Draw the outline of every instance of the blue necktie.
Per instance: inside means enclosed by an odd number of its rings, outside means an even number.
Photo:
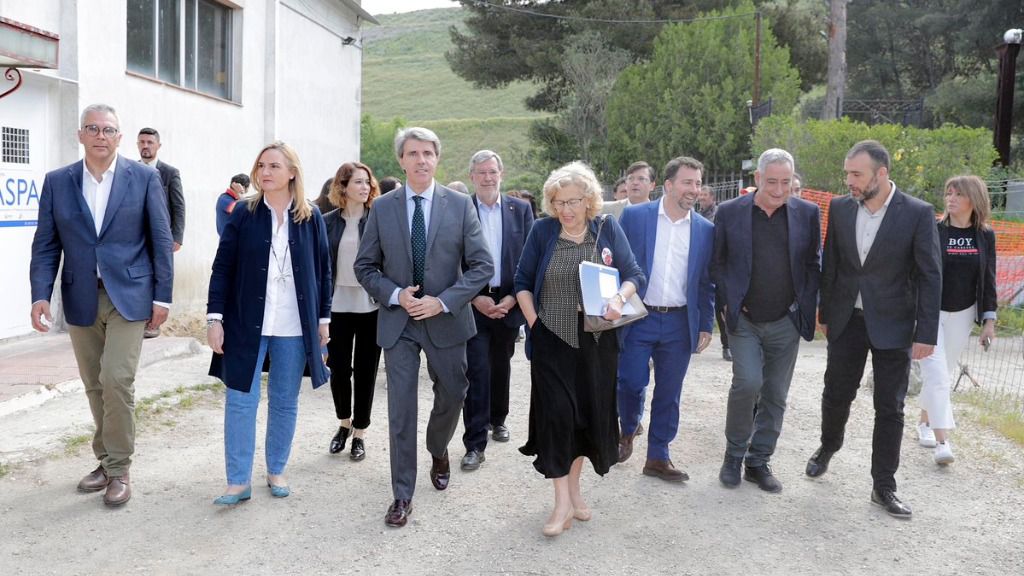
[[[415,293],[416,297],[422,297],[424,276],[426,245],[425,220],[422,205],[423,197],[414,194],[415,209],[413,216],[411,232],[411,242],[413,261],[413,283],[421,288]]]

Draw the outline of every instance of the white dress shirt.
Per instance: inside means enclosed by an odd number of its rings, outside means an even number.
[[[664,210],[664,197],[659,202],[655,246],[650,278],[644,300],[646,304],[653,306],[680,307],[688,305],[686,295],[691,223],[691,211],[687,211],[685,217],[673,222]]]
[[[292,206],[290,201],[284,212],[285,220],[279,223],[276,211],[264,199],[263,201],[270,211],[272,219],[271,249],[269,257],[263,322],[261,336],[293,337],[302,335],[302,330],[294,278],[292,271],[292,258],[289,241],[289,230],[288,213]]]
[[[500,193],[493,207],[478,199],[478,213],[481,223],[482,231],[487,243],[488,249],[495,264],[494,273],[489,283],[490,287],[497,288],[501,286],[501,272],[502,228],[502,203]]]
[[[863,202],[858,202],[858,207],[856,221],[856,237],[857,249],[861,264],[863,265],[872,247],[896,188],[894,183],[890,180],[890,191],[882,207],[877,212],[872,213],[868,210]],[[862,295],[858,292],[854,308],[863,310]]]

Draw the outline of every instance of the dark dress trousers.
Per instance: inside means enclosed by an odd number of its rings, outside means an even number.
[[[179,245],[183,244],[186,209],[182,183],[179,170],[172,166],[157,159],[156,168],[159,173],[162,184],[167,195],[167,202],[170,218],[171,232],[173,241]]]

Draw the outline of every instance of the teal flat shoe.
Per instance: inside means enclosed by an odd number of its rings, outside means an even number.
[[[284,498],[290,496],[290,489],[287,485],[285,486],[280,486],[274,485],[268,482],[268,486],[270,489],[272,496],[278,498]]]
[[[226,506],[239,504],[241,502],[251,499],[251,486],[240,493],[236,494],[225,494],[215,499],[213,503],[216,505]]]

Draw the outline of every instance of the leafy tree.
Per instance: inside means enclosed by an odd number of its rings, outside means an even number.
[[[609,157],[611,165],[624,166],[642,158],[657,167],[680,154],[700,157],[710,169],[732,169],[749,156],[751,131],[746,102],[752,97],[755,33],[753,18],[729,18],[666,26],[655,42],[653,56],[649,63],[632,66],[621,74],[608,104]],[[772,98],[776,110],[789,111],[799,95],[799,76],[789,62],[788,49],[779,47],[771,32],[762,31],[762,94],[764,99]],[[734,8],[709,15],[726,16],[752,12],[753,6],[749,0]]]
[[[368,113],[361,116],[360,155],[361,161],[371,168],[378,179],[387,176],[396,176],[404,180],[403,173],[397,161],[394,151],[394,139],[398,130],[406,126],[406,121],[400,118],[395,118],[389,122],[381,122],[374,120]]]

